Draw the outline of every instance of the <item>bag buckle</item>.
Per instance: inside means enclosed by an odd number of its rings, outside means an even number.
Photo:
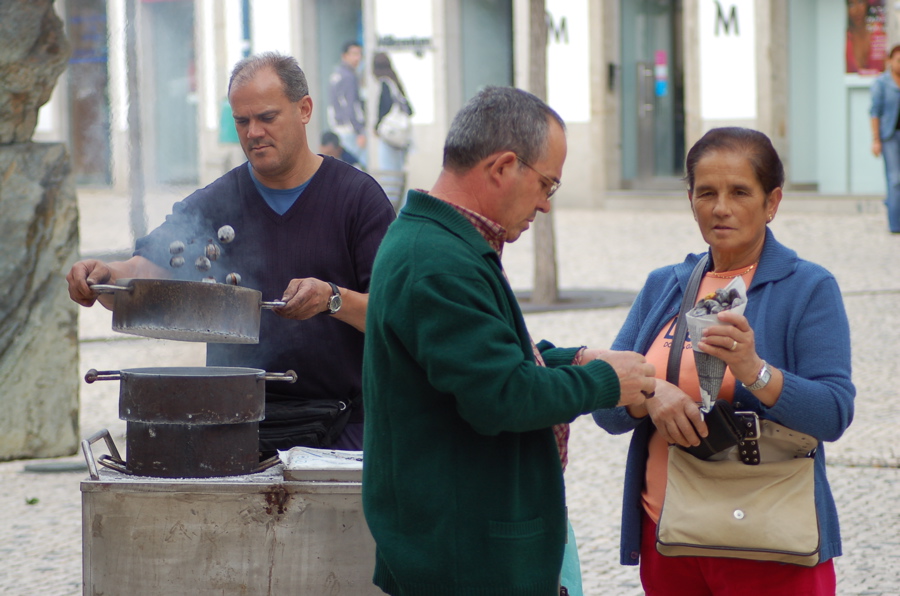
[[[741,430],[741,434],[744,441],[759,440],[761,433],[759,419],[757,412],[747,411],[735,411],[734,413]]]

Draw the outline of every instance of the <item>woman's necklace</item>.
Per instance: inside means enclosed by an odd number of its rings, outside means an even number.
[[[758,262],[752,264],[747,268],[737,273],[726,275],[720,274],[713,271],[706,272],[709,276],[722,279],[730,279],[745,275],[750,272],[755,268]]]

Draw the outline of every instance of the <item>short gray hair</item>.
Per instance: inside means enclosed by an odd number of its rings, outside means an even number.
[[[233,68],[228,87],[228,97],[234,87],[239,87],[248,82],[260,71],[266,68],[271,68],[283,83],[284,92],[289,101],[298,102],[310,93],[305,75],[297,62],[295,58],[274,52],[266,52],[260,54],[247,57],[239,61]]]
[[[532,94],[517,88],[489,86],[476,93],[454,117],[444,145],[443,166],[448,169],[465,173],[482,160],[497,152],[512,151],[527,163],[539,160],[547,149],[549,125],[548,120],[552,118],[565,130],[565,125],[561,117],[544,102]]]

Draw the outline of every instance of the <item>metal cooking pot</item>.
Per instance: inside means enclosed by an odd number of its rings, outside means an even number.
[[[227,284],[158,279],[119,280],[125,285],[95,284],[91,288],[101,294],[114,294],[112,329],[118,332],[160,339],[213,343],[257,344],[259,340],[261,308],[276,308],[286,305],[280,301],[263,302],[259,290]]]
[[[120,380],[119,417],[127,422],[126,444],[127,462],[120,471],[143,476],[170,477],[198,477],[229,476],[251,473],[259,468],[258,427],[264,417],[265,395],[265,381],[296,381],[296,374],[292,371],[281,373],[268,373],[260,369],[232,367],[163,367],[103,371],[89,370],[84,379],[89,383],[100,380]]]
[[[119,418],[128,421],[195,424],[222,424],[258,421],[264,419],[265,381],[296,381],[297,375],[292,370],[285,373],[269,373],[261,369],[236,367],[153,367],[106,371],[89,370],[84,377],[87,383],[103,380],[120,380]]]

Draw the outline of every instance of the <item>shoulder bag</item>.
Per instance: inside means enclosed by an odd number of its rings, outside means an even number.
[[[814,459],[818,443],[814,437],[793,430],[769,420],[747,420],[756,417],[756,413],[735,413],[724,400],[718,400],[706,417],[710,432],[705,445],[694,453],[677,446],[669,446],[666,493],[657,529],[657,551],[666,556],[694,556],[776,561],[810,567],[819,563],[820,539],[814,492]],[[667,367],[667,381],[677,384],[685,334],[684,315],[694,302],[707,260],[705,256],[695,267],[683,298]]]
[[[392,99],[391,108],[379,122],[376,128],[376,134],[389,145],[397,149],[407,149],[411,142],[412,127],[411,118],[407,108],[407,103],[395,82],[387,78],[381,79],[388,86]]]

